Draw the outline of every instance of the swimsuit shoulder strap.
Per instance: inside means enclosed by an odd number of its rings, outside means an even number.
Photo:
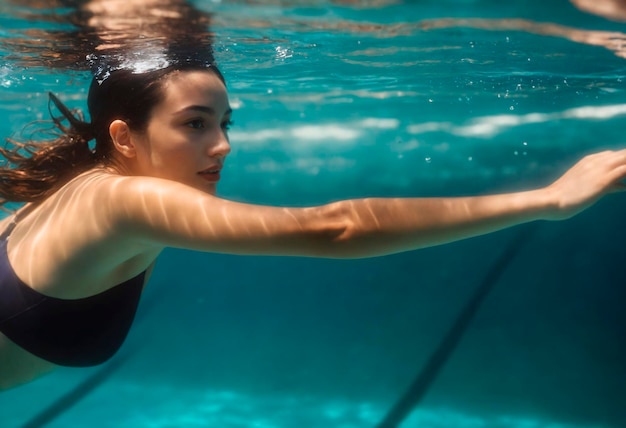
[[[32,211],[33,211],[37,204],[32,203],[23,207],[14,214],[12,219],[9,223],[5,229],[0,235],[0,241],[7,240],[14,229],[18,223]]]

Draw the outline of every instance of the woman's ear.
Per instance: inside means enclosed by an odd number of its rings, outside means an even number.
[[[125,121],[119,120],[114,120],[109,127],[109,131],[111,139],[116,150],[124,156],[128,158],[132,158],[136,156],[136,149],[129,126]]]

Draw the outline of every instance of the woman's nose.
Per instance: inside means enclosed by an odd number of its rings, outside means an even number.
[[[228,136],[225,131],[220,132],[215,141],[213,145],[212,143],[209,150],[209,155],[212,157],[220,157],[224,158],[231,152],[231,148]]]

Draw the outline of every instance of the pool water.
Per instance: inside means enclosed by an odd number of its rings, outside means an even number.
[[[501,2],[485,0],[244,2],[198,0],[192,6],[210,13],[215,55],[228,82],[235,123],[231,132],[232,151],[218,192],[226,198],[263,204],[308,205],[349,197],[460,195],[519,190],[547,184],[585,153],[626,146],[621,127],[626,117],[626,23],[586,12],[566,0]],[[159,262],[115,371],[49,421],[49,427],[374,427],[401,396],[431,354],[471,294],[493,270],[498,257],[523,228],[519,228],[440,247],[376,259],[341,261],[277,257],[241,257],[168,250]],[[626,426],[626,336],[624,251],[626,199],[615,195],[568,222],[538,224],[515,254],[504,262],[503,271],[453,354],[402,427],[436,428],[481,427],[617,428]],[[27,6],[0,3],[0,134],[10,137],[34,120],[47,117],[47,91],[53,91],[72,106],[83,107],[90,74],[54,66],[22,51],[18,59],[13,51],[19,39],[33,37],[33,29],[66,29],[69,24],[33,18]],[[23,427],[40,413],[101,369],[64,369],[31,384],[0,394],[0,427]]]

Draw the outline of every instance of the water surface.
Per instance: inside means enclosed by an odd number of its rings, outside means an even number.
[[[586,12],[565,1],[489,1],[353,2],[206,1],[191,2],[192,9],[209,13],[207,38],[227,79],[234,109],[233,148],[219,191],[224,197],[251,202],[290,205],[320,203],[346,197],[456,195],[506,191],[545,185],[585,152],[625,146],[621,128],[626,110],[623,79],[626,73],[624,21]],[[129,359],[109,380],[49,426],[144,427],[373,427],[411,381],[473,290],[514,235],[515,230],[432,249],[368,260],[338,261],[264,257],[236,257],[168,250],[159,264],[125,349]],[[613,197],[569,222],[542,224],[506,270],[427,396],[405,427],[622,427],[626,421],[624,283],[624,199]],[[47,91],[52,90],[72,106],[84,107],[89,74],[80,57],[58,56],[63,44],[52,44],[46,34],[65,34],[77,27],[65,18],[73,9],[60,4],[53,9],[3,2],[0,8],[0,132],[12,136],[33,120],[47,117]],[[18,427],[92,372],[64,369],[47,378],[0,396],[3,426]]]

